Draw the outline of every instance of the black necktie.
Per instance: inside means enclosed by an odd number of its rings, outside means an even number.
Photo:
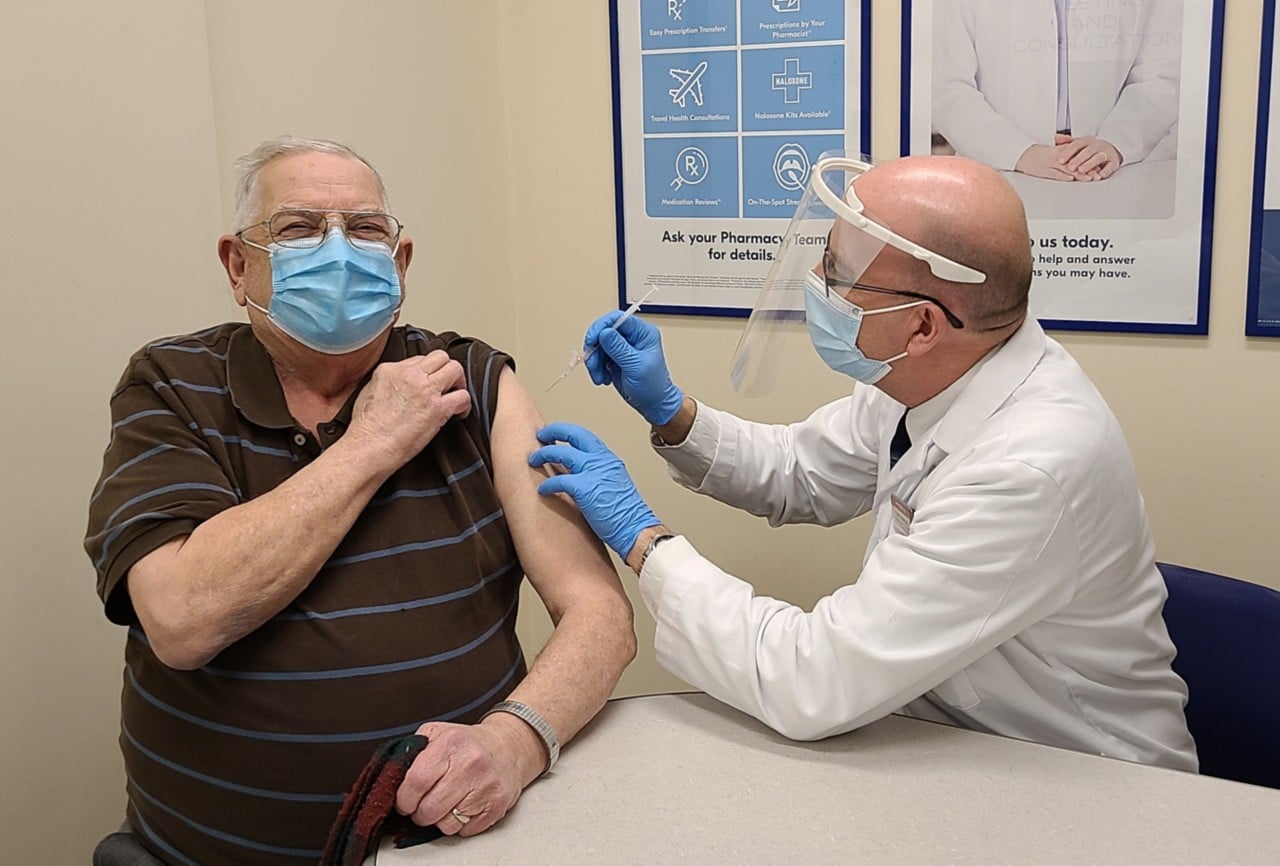
[[[898,461],[910,448],[912,443],[906,426],[907,410],[904,410],[896,429],[890,445],[890,469],[894,466]]]

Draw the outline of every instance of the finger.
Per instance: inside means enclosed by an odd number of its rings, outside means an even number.
[[[437,745],[437,741],[433,738],[428,746],[415,760],[401,785],[402,791],[422,764],[421,784],[425,786],[410,812],[404,812],[419,826],[438,825],[443,831],[448,832],[441,822],[452,823],[454,833],[461,829],[461,823],[450,815],[450,810],[464,799],[471,791],[459,772],[449,772],[450,764],[447,747]],[[402,808],[398,791],[397,798],[397,809]]]
[[[616,331],[610,329],[602,332],[599,336],[600,349],[613,361],[621,367],[625,367],[638,361],[639,353],[632,343]],[[623,325],[629,324],[629,321]]]
[[[449,364],[452,360],[445,350],[436,349],[422,356],[415,356],[405,360],[405,363],[412,363],[425,369],[427,373],[434,373]]]
[[[475,817],[467,814],[466,809],[459,805],[452,807],[448,814],[434,824],[440,828],[440,833],[447,835],[459,835],[465,837],[479,833],[479,830],[472,830],[470,825],[475,823]],[[453,813],[453,807],[465,817],[468,823],[464,824]]]
[[[503,817],[503,814],[487,807],[482,808],[476,807],[464,800],[458,807],[459,811],[469,816],[470,820],[457,835],[465,837],[473,836],[485,831]]]
[[[545,444],[559,441],[568,443],[580,451],[585,452],[608,450],[596,435],[582,426],[566,422],[554,422],[546,425],[537,432],[538,439]]]
[[[604,351],[598,349],[587,360],[588,371],[595,385],[611,385],[619,379],[620,371],[616,363]]]
[[[1070,181],[1075,180],[1075,176],[1063,170],[1053,167],[1046,167],[1042,173],[1037,174],[1037,176],[1047,179],[1058,181]]]
[[[1097,158],[1103,156],[1097,148],[1093,147],[1089,147],[1081,150],[1069,161],[1065,167],[1070,171],[1078,173],[1088,170],[1084,166]]]
[[[562,493],[567,495],[580,505],[580,497],[586,492],[585,488],[590,485],[584,485],[582,479],[571,474],[564,474],[551,477],[539,484],[537,491],[541,496],[549,496]]]
[[[423,799],[443,776],[447,768],[444,763],[436,758],[436,753],[432,751],[429,743],[427,748],[415,758],[396,792],[395,809],[402,815],[414,815],[418,810]]]
[[[658,330],[655,326],[636,316],[632,316],[619,324],[613,329],[626,339],[632,346],[639,347],[645,346],[660,339]]]
[[[604,352],[600,351],[595,351],[588,356],[585,362],[589,376],[594,384],[599,385],[606,385],[611,383],[608,378],[607,365],[607,358]]]
[[[441,402],[449,417],[465,418],[469,415],[472,405],[469,392],[465,390],[454,390],[442,395]]]
[[[1098,176],[1101,181],[1113,176],[1120,166],[1120,162],[1114,160],[1100,167]]]
[[[580,471],[587,455],[569,445],[557,444],[549,444],[541,447],[532,452],[529,457],[529,465],[536,468],[550,463],[559,465],[572,472]]]
[[[428,374],[428,379],[439,387],[442,393],[460,387],[465,387],[466,383],[465,372],[460,362],[447,358],[446,362]]]
[[[1073,137],[1071,135],[1062,133],[1055,133],[1054,138],[1054,144],[1057,145],[1067,144],[1073,141]]]
[[[422,798],[416,811],[409,817],[420,826],[430,826],[434,824],[444,832],[452,835],[458,833],[464,825],[450,813],[464,798],[470,791],[454,780],[460,776],[457,772],[447,775],[440,781]],[[465,810],[460,810],[465,815]]]
[[[622,315],[622,311],[614,310],[600,316],[589,326],[584,337],[583,349],[586,351],[596,345],[599,333],[604,330],[612,327],[615,321]]]
[[[1057,163],[1065,165],[1085,148],[1086,144],[1081,140],[1074,140],[1058,147],[1057,152]]]
[[[621,381],[622,371],[618,364],[601,351],[597,354],[604,356],[606,375],[606,380],[604,384],[612,384]]]
[[[1087,159],[1081,162],[1077,170],[1082,173],[1094,173],[1107,162],[1107,155],[1102,152],[1096,152]]]
[[[465,832],[466,826],[453,815],[451,810],[440,820],[435,823],[436,827],[446,836],[461,835]]]
[[[470,792],[467,796],[462,798],[456,805],[450,807],[446,813],[435,825],[446,835],[469,836],[481,832],[496,822],[488,813],[484,805],[469,801],[475,792]]]

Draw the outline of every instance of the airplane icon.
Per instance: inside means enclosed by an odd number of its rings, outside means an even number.
[[[701,61],[692,71],[674,68],[669,70],[669,74],[679,82],[678,86],[668,91],[674,103],[678,104],[681,109],[686,108],[686,99],[691,96],[698,107],[703,105],[701,78],[706,71],[708,66],[707,61]]]

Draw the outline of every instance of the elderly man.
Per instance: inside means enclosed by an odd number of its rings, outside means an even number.
[[[1032,262],[1025,214],[1016,193],[993,169],[959,157],[914,157],[872,167],[850,158],[821,159],[753,315],[734,374],[751,379],[770,374],[762,323],[804,317],[814,346],[827,364],[857,380],[852,393],[790,426],[755,424],[692,401],[670,381],[656,328],[634,318],[613,329],[617,313],[606,314],[589,329],[585,343],[601,349],[589,363],[597,384],[611,383],[653,426],[653,442],[678,482],[777,524],[803,522],[833,526],[870,511],[876,521],[861,572],[809,611],[763,596],[698,554],[686,538],[670,535],[639,496],[621,463],[589,432],[569,424],[551,425],[538,434],[546,445],[531,456],[532,465],[560,464],[572,473],[541,483],[542,493],[569,493],[595,529],[639,575],[641,592],[656,621],[657,658],[673,673],[796,739],[816,739],[854,729],[894,711],[965,727],[1174,768],[1195,769],[1195,750],[1184,719],[1185,686],[1169,667],[1174,653],[1161,614],[1165,596],[1142,498],[1120,428],[1103,400],[1073,359],[1026,314]]]
[[[250,319],[150,344],[133,356],[112,398],[113,431],[93,500],[86,544],[110,620],[128,626],[121,740],[127,774],[128,826],[146,848],[166,861],[208,864],[316,862],[344,794],[380,741],[417,731],[431,739],[399,789],[395,806],[418,823],[469,836],[494,825],[601,706],[635,651],[630,605],[604,552],[571,505],[538,498],[526,458],[541,420],[506,355],[475,339],[395,325],[414,246],[390,212],[381,178],[363,158],[337,143],[286,138],[267,142],[238,162],[237,232],[219,238],[218,251],[235,297]],[[514,631],[521,575],[527,575],[556,625],[548,645],[528,670]]]

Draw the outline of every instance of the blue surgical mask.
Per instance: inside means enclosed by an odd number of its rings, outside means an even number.
[[[822,278],[810,270],[805,282],[805,304],[807,329],[815,349],[824,362],[834,370],[868,385],[874,384],[891,371],[891,363],[906,356],[906,351],[885,360],[875,360],[866,357],[856,344],[863,317],[914,307],[927,302],[919,301],[878,309],[866,310],[837,295],[828,293]]]
[[[274,243],[265,248],[270,256],[273,290],[268,310],[248,300],[250,305],[267,315],[272,323],[287,335],[313,350],[327,354],[345,354],[368,345],[392,324],[403,297],[393,251],[383,244],[364,243],[354,246],[337,225],[328,231],[323,242],[311,247],[298,248]]]

